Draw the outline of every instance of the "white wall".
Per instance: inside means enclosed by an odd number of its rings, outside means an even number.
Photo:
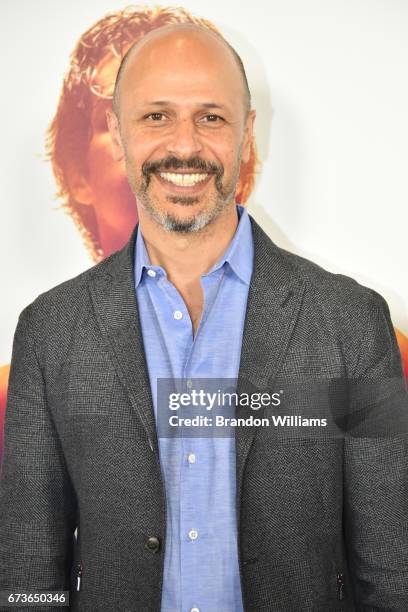
[[[408,135],[408,81],[406,77],[408,62],[408,2],[401,0],[256,0],[245,4],[230,0],[184,1],[186,9],[213,22],[240,53],[246,65],[257,113],[256,137],[263,164],[249,210],[279,245],[301,254],[334,271],[345,273],[382,293],[389,302],[394,323],[408,335],[406,267]],[[44,159],[44,134],[56,107],[63,76],[68,66],[68,57],[80,35],[104,14],[129,5],[105,0],[58,1],[52,0],[2,0],[0,18],[3,24],[1,66],[4,96],[0,97],[2,128],[0,199],[1,203],[0,256],[3,263],[0,329],[0,365],[10,361],[12,337],[19,312],[39,293],[93,265],[70,218],[59,209],[51,169]]]

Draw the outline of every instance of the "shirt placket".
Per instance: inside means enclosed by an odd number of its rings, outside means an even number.
[[[210,498],[211,490],[211,474],[214,469],[214,452],[212,436],[207,428],[199,428],[197,436],[193,427],[191,437],[185,437],[181,438],[182,455],[180,478],[180,519],[181,595],[183,612],[200,611],[200,603],[203,599],[201,585],[208,583],[208,570],[211,566],[208,523],[209,517],[204,511]],[[186,393],[195,388],[194,379],[199,379],[202,375],[196,365],[195,356],[199,355],[201,345],[200,339],[205,330],[206,320],[209,315],[221,283],[223,271],[219,269],[201,278],[204,296],[203,313],[194,339],[191,344],[190,351],[183,370],[183,379],[186,383]],[[201,409],[198,414],[204,414]]]
[[[192,326],[188,311],[183,299],[172,283],[167,278],[163,273],[157,281],[157,285],[153,290],[159,291],[168,304],[165,310],[168,314],[161,319],[162,326],[161,333],[166,340],[172,342],[177,338],[177,345],[180,350],[174,350],[166,343],[166,349],[172,357],[169,361],[173,376],[176,380],[177,391],[181,391],[178,380],[183,378],[184,365],[189,358],[193,347]],[[161,463],[165,478],[165,484],[167,491],[167,499],[172,508],[170,512],[168,508],[168,518],[175,513],[179,515],[178,520],[173,525],[173,530],[178,521],[179,534],[172,532],[173,536],[178,538],[181,543],[186,535],[186,527],[183,521],[181,510],[188,501],[183,498],[183,480],[185,476],[183,469],[185,461],[185,450],[182,437],[178,440],[166,439],[159,440],[161,456]],[[180,586],[180,594],[174,594],[180,603],[179,610],[184,610],[183,603],[183,566],[183,558],[180,544],[177,544],[180,548],[180,574],[177,581]],[[175,464],[180,465],[178,484],[174,483],[174,472],[170,466]],[[194,538],[194,531],[191,526],[187,531]],[[178,456],[174,457],[175,452]]]

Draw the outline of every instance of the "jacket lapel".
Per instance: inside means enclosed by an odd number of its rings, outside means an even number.
[[[299,312],[304,290],[304,282],[296,267],[290,261],[283,250],[276,246],[250,215],[254,241],[254,265],[248,297],[237,388],[238,393],[246,393],[267,391],[272,392],[279,390],[272,387],[286,352]],[[256,427],[235,427],[236,457],[238,527],[240,503],[245,462],[256,432]],[[238,406],[236,413],[237,418],[245,418],[249,416],[248,406]],[[255,416],[262,418],[260,409]]]
[[[153,406],[140,322],[136,299],[133,269],[134,263],[134,248],[138,225],[132,231],[130,240],[122,250],[112,255],[102,262],[99,266],[90,288],[96,316],[102,333],[109,349],[119,377],[130,398],[131,404],[144,425],[151,449],[159,452]]]

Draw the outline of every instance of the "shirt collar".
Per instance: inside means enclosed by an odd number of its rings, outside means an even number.
[[[249,285],[252,273],[253,266],[252,245],[252,232],[250,220],[246,208],[239,204],[236,205],[239,219],[237,228],[233,237],[227,248],[219,260],[210,270],[207,274],[211,274],[214,271],[220,268],[227,262],[235,274],[245,283]]]
[[[137,288],[141,280],[144,268],[148,269],[155,267],[150,264],[150,260],[147,252],[142,234],[140,228],[140,223],[138,229],[136,236],[135,257],[135,266],[134,270],[135,276],[135,284]]]
[[[227,262],[235,274],[245,283],[249,285],[251,278],[253,267],[253,254],[252,231],[250,220],[246,208],[240,204],[236,204],[237,211],[239,219],[235,233],[227,248],[221,257],[205,276],[209,275],[220,268]],[[135,285],[138,286],[141,280],[144,269],[152,269],[159,273],[162,271],[162,267],[151,265],[139,224],[136,236],[135,255]]]

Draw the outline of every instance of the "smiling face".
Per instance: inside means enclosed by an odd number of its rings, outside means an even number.
[[[159,29],[144,38],[133,51],[121,76],[118,114],[107,113],[115,160],[124,159],[129,183],[138,202],[141,223],[145,214],[169,231],[198,231],[217,218],[226,207],[233,204],[241,163],[249,158],[255,112],[246,113],[244,84],[241,73],[230,49],[215,34],[189,26],[173,26]]]

